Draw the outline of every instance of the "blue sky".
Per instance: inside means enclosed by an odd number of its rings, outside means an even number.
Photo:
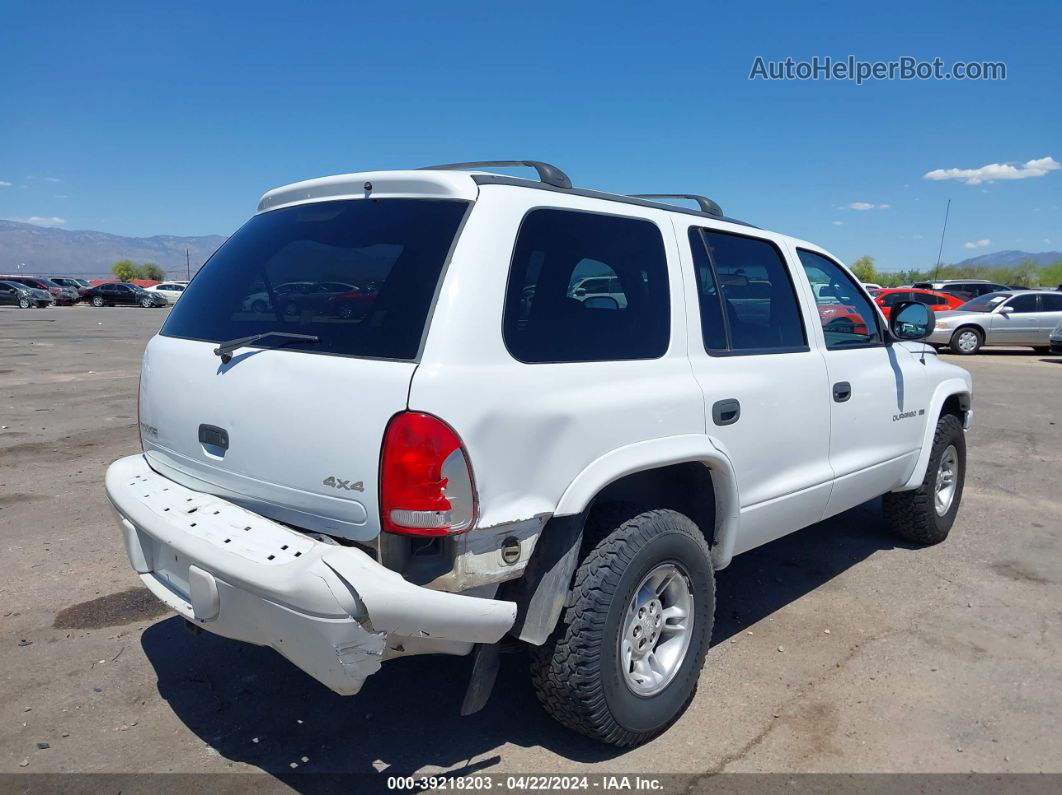
[[[731,215],[819,243],[847,261],[869,253],[886,269],[934,263],[946,201],[953,201],[943,260],[953,262],[984,251],[1062,249],[1062,170],[1030,168],[1026,178],[979,182],[924,179],[931,170],[1062,159],[1062,71],[1057,56],[1062,7],[1058,2],[902,4],[581,3],[343,2],[19,3],[2,0],[0,18],[0,184],[0,217],[132,235],[230,233],[252,213],[260,193],[279,184],[330,173],[486,158],[535,158],[557,163],[581,186],[620,192],[698,192],[710,195]],[[869,61],[901,58],[1006,62],[1006,81],[749,81],[753,61],[849,56]]]

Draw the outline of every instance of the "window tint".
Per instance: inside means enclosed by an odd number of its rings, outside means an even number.
[[[164,335],[217,342],[276,330],[317,336],[320,342],[311,345],[273,337],[262,340],[258,346],[284,345],[291,349],[343,355],[407,360],[415,358],[442,269],[468,203],[449,200],[401,199],[326,201],[283,208],[255,215],[220,248],[181,295],[161,331]]]
[[[914,293],[908,293],[909,298],[905,299],[929,306],[936,306],[946,302],[937,296],[925,293],[912,292]]]
[[[919,295],[908,292],[898,292],[894,293],[890,293],[883,297],[882,305],[890,308],[899,303],[912,300],[912,296]],[[821,285],[822,290],[826,288],[826,285]]]
[[[1043,305],[1043,311],[1048,312],[1062,312],[1062,294],[1041,294],[1041,298]]]
[[[816,297],[817,308],[828,349],[837,349],[857,345],[880,344],[882,340],[877,324],[876,314],[869,300],[840,266],[820,255],[804,250],[798,250],[798,254]]]
[[[504,340],[513,357],[525,362],[572,362],[656,358],[667,352],[670,330],[667,261],[659,228],[650,221],[555,209],[540,209],[529,212],[521,226],[516,243],[507,291],[503,325]]]
[[[1015,313],[1027,313],[1040,311],[1038,309],[1037,294],[1024,294],[1013,297],[1005,306],[1013,308]]]
[[[756,352],[798,350],[806,347],[807,343],[795,293],[783,259],[777,248],[768,241],[705,229],[691,229],[691,243],[698,269],[699,296],[706,349],[711,350],[729,350],[733,352]],[[717,344],[721,325],[724,335],[725,347]],[[705,259],[709,267],[703,274]]]

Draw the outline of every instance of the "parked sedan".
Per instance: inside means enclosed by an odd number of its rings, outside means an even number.
[[[1053,330],[1049,338],[1050,348],[1050,352],[1053,354],[1058,354],[1062,355],[1062,323],[1058,327]]]
[[[158,293],[152,293],[134,285],[123,283],[105,283],[89,289],[83,298],[95,307],[126,305],[137,305],[147,308],[168,306],[166,298]]]
[[[62,287],[70,288],[76,292],[79,300],[83,297],[84,292],[88,290],[90,286],[87,280],[67,277],[51,277],[50,281],[55,283]]]
[[[0,281],[0,305],[11,305],[23,308],[48,307],[54,303],[54,299],[49,292],[26,286],[18,282],[8,281]]]
[[[936,313],[935,329],[927,341],[933,344],[949,347],[952,352],[961,355],[972,355],[985,345],[1031,347],[1042,353],[1050,352],[1050,334],[1062,321],[1062,294],[1056,291],[1024,291],[1020,292],[998,292],[984,295],[966,302],[954,311]]]
[[[57,304],[73,305],[79,298],[77,291],[71,288],[61,286],[47,278],[16,275],[0,275],[0,280],[12,281],[32,288],[44,290],[50,293]]]
[[[174,303],[181,297],[186,285],[175,282],[164,282],[144,289],[148,292],[161,294],[170,304]]]

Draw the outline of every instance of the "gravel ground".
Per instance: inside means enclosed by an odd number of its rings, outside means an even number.
[[[540,711],[528,682],[523,655],[506,655],[495,693],[485,711],[466,719],[458,716],[469,660],[432,657],[391,662],[353,699],[334,695],[270,651],[187,631],[146,593],[129,567],[101,485],[107,463],[138,450],[135,403],[140,352],[169,310],[76,307],[29,311],[0,309],[0,553],[0,772],[264,771],[290,784],[300,771],[413,773],[446,770],[495,772],[871,772],[1062,771],[1062,357],[1043,357],[1024,350],[992,350],[962,362],[974,375],[976,393],[966,495],[951,537],[939,547],[913,550],[886,533],[877,500],[740,557],[718,577],[717,625],[698,696],[674,728],[644,747],[624,752],[598,746],[558,727]]]

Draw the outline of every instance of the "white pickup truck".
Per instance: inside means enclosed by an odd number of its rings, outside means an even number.
[[[428,652],[474,656],[463,712],[482,707],[494,683],[499,645],[527,644],[534,684],[546,710],[570,728],[617,746],[634,745],[664,730],[689,703],[712,635],[715,574],[736,555],[882,495],[886,518],[903,538],[928,545],[945,539],[956,517],[963,486],[972,379],[919,341],[932,332],[934,315],[919,303],[893,307],[889,325],[845,266],[817,246],[730,219],[707,197],[653,194],[634,197],[574,188],[561,170],[537,161],[496,161],[323,177],[269,191],[253,217],[223,245],[192,281],[145,352],[138,402],[143,452],[114,462],[105,478],[132,566],[152,592],[197,628],[273,649],[338,693],[354,694],[385,660]],[[537,181],[488,171],[516,164],[537,169]],[[575,284],[608,278],[608,291],[574,297]]]

